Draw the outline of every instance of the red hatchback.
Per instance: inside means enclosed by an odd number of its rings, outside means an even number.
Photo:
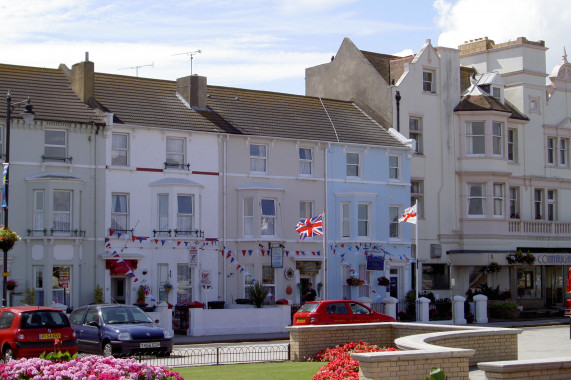
[[[361,323],[384,322],[395,322],[395,319],[387,315],[376,312],[368,307],[358,302],[349,300],[327,300],[323,301],[314,301],[305,303],[293,316],[293,325],[314,325],[337,324]]]
[[[0,307],[0,344],[2,355],[5,361],[13,358],[30,357],[38,357],[44,352],[50,352],[54,351],[55,340],[58,339],[60,343],[60,351],[68,352],[72,355],[77,353],[77,341],[75,332],[71,326],[67,315],[58,309],[39,306]]]

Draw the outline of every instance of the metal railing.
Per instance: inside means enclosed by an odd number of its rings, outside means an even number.
[[[243,345],[219,346],[197,347],[175,346],[170,356],[164,356],[164,352],[157,352],[156,355],[150,354],[137,354],[133,356],[136,360],[153,365],[162,365],[168,367],[198,366],[245,363],[274,362],[290,360],[290,351],[289,343],[263,344],[253,344]]]

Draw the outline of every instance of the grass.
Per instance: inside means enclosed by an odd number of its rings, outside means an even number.
[[[217,365],[210,366],[188,367],[181,367],[173,369],[186,379],[229,379],[236,380],[247,379],[266,380],[290,380],[294,379],[299,380],[311,380],[320,367],[327,363],[315,362],[293,362],[287,361],[285,362],[249,364]]]

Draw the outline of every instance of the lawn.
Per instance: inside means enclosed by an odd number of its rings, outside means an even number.
[[[186,379],[230,379],[234,380],[249,379],[263,380],[267,379],[276,380],[290,380],[294,379],[298,380],[310,380],[317,372],[320,367],[327,363],[315,362],[293,362],[287,361],[285,362],[249,364],[217,365],[210,366],[188,367],[181,367],[173,369]]]

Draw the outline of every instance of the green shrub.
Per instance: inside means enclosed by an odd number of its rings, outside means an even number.
[[[255,282],[253,285],[247,288],[248,297],[252,300],[256,308],[261,308],[265,301],[269,293],[269,289],[265,287],[259,282]]]

